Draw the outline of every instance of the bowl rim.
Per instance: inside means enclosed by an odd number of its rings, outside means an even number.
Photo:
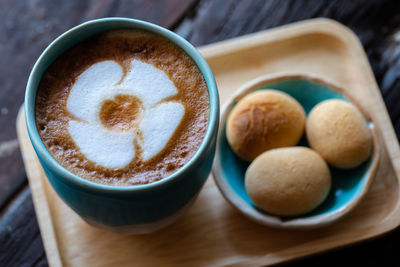
[[[346,215],[357,206],[368,191],[376,174],[379,161],[379,147],[375,125],[370,116],[354,98],[345,90],[340,86],[330,80],[311,73],[293,72],[279,72],[277,73],[260,76],[242,85],[224,104],[221,112],[220,121],[220,127],[218,132],[216,153],[212,170],[214,180],[219,190],[225,199],[235,208],[248,218],[262,225],[278,228],[287,229],[311,229],[326,226],[338,220]],[[238,101],[246,95],[262,86],[263,84],[293,79],[302,79],[321,84],[341,93],[353,104],[358,108],[368,123],[368,127],[371,133],[373,150],[371,155],[372,159],[371,167],[367,171],[367,180],[360,193],[352,200],[332,212],[305,218],[299,217],[282,221],[279,216],[270,215],[256,209],[245,201],[233,191],[223,174],[222,170],[221,157],[219,149],[219,141],[221,133],[225,128],[224,126],[230,109],[234,103]]]

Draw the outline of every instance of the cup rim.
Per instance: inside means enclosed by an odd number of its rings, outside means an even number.
[[[178,177],[186,174],[190,171],[190,167],[199,161],[211,144],[217,130],[219,121],[219,98],[215,79],[209,66],[198,50],[191,44],[182,37],[171,31],[160,26],[144,21],[129,18],[117,17],[111,18],[102,18],[85,22],[70,29],[59,36],[46,47],[34,65],[31,72],[26,86],[24,107],[27,130],[33,146],[40,159],[55,172],[62,182],[69,182],[84,188],[103,192],[124,193],[155,189],[172,182]],[[42,76],[48,67],[57,57],[79,41],[73,43],[70,47],[64,48],[55,56],[50,56],[58,49],[70,38],[89,28],[95,28],[92,26],[107,25],[114,24],[117,26],[98,31],[92,35],[112,29],[124,28],[141,29],[163,36],[172,42],[184,51],[194,62],[203,76],[206,82],[209,94],[209,120],[205,134],[199,148],[188,162],[174,173],[157,181],[146,184],[123,186],[114,186],[101,184],[89,181],[74,174],[65,168],[53,158],[44,145],[40,137],[36,126],[35,117],[35,104],[37,89]],[[89,38],[92,34],[88,34],[84,39]]]

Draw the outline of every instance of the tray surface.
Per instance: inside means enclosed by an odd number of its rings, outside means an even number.
[[[49,264],[53,266],[67,265],[78,266],[94,265],[99,266],[134,263],[146,266],[171,265],[191,266],[244,264],[263,265],[278,263],[367,239],[384,233],[400,225],[399,179],[400,169],[400,159],[399,146],[387,112],[363,49],[356,37],[346,28],[335,22],[323,19],[317,19],[286,26],[210,45],[200,49],[208,62],[217,80],[222,105],[231,94],[244,83],[261,75],[285,71],[297,71],[320,75],[329,79],[345,88],[350,95],[357,100],[376,122],[378,139],[380,146],[380,162],[376,176],[370,190],[354,211],[337,223],[322,229],[302,231],[273,229],[256,224],[247,219],[229,205],[222,196],[215,185],[213,179],[209,178],[192,208],[176,223],[154,234],[134,236],[124,236],[103,232],[88,225],[59,199],[47,181],[36,157],[28,137],[22,112],[18,115],[17,128],[24,161],[32,192],[36,212]]]

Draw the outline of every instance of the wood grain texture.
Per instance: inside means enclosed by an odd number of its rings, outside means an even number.
[[[318,21],[298,25],[225,43],[212,45],[201,49],[216,77],[222,103],[244,82],[263,74],[284,71],[305,71],[320,75],[341,85],[367,110],[376,124],[381,149],[380,154],[381,160],[374,183],[365,198],[355,210],[338,223],[324,228],[305,231],[281,230],[260,226],[243,217],[224,200],[215,185],[213,179],[209,179],[192,208],[176,223],[153,234],[138,236],[123,236],[103,232],[89,226],[61,201],[49,184],[39,166],[27,136],[25,125],[21,115],[18,124],[18,130],[26,166],[32,188],[39,221],[43,234],[46,248],[59,250],[59,261],[65,265],[84,266],[91,264],[98,266],[123,265],[134,262],[144,266],[206,266],[236,265],[240,266],[273,264],[370,238],[392,229],[400,223],[400,208],[398,180],[398,164],[392,159],[400,156],[399,147],[393,130],[389,123],[381,123],[389,120],[382,101],[365,56],[360,45],[353,35],[334,22]],[[50,263],[55,261],[53,252],[49,256]]]
[[[4,221],[11,225],[17,224],[19,220],[26,220],[25,224],[20,225],[23,231],[6,232],[5,228],[0,228],[0,235],[8,233],[1,238],[0,252],[0,266],[19,266],[22,258],[11,256],[16,253],[3,247],[8,242],[12,243],[15,250],[19,248],[33,249],[35,253],[26,254],[26,258],[22,257],[27,265],[37,264],[34,254],[43,255],[38,263],[47,264],[37,227],[36,219],[33,212],[30,195],[20,195],[27,188],[27,181],[16,137],[15,122],[18,110],[22,103],[27,79],[32,66],[40,54],[51,41],[66,30],[86,20],[109,16],[125,16],[147,20],[168,28],[173,28],[196,2],[192,0],[154,1],[114,1],[109,0],[91,1],[72,1],[32,0],[16,1],[6,0],[0,2],[0,94],[0,124],[2,128],[0,132],[0,225]],[[16,203],[20,204],[22,196],[27,205],[20,206],[20,212],[30,213],[30,216],[18,217],[17,213],[5,213],[6,209]],[[28,241],[22,238],[22,234],[26,235],[37,234],[37,239]]]
[[[6,125],[10,127],[3,127],[0,133],[0,143],[16,139],[15,128],[15,121],[18,108],[22,104],[25,87],[31,68],[38,57],[47,45],[59,35],[70,28],[86,20],[107,16],[124,16],[148,20],[168,28],[174,26],[195,2],[182,0],[166,1],[94,1],[90,2],[84,1],[62,1],[41,0],[37,1],[0,1],[0,16],[1,20],[0,27],[0,77],[1,84],[0,97],[0,125]],[[17,190],[26,184],[26,176],[24,172],[18,146],[15,146],[6,153],[0,153],[0,210],[9,200]]]
[[[21,192],[20,196],[6,211],[3,218],[0,222],[0,266],[29,266],[33,265],[38,266],[45,266],[47,261],[45,254],[42,248],[42,242],[35,216],[31,199],[31,194],[28,187]]]
[[[357,1],[333,0],[313,0],[309,1],[287,0],[283,1],[277,0],[271,0],[237,1],[233,0],[221,1],[212,1],[208,0],[200,3],[194,18],[186,18],[176,31],[197,46],[207,44],[289,23],[310,18],[325,17],[336,20],[344,24],[354,31],[360,39],[366,51],[378,82],[380,86],[398,136],[400,136],[400,107],[396,104],[400,96],[399,66],[400,62],[400,21],[397,15],[400,11],[400,2],[388,0]]]
[[[199,45],[268,28],[303,19],[322,16],[338,20],[352,28],[361,39],[372,65],[398,136],[400,135],[400,107],[397,103],[400,98],[400,62],[399,37],[400,21],[398,17],[400,1],[378,0],[367,1],[325,0],[255,0],[237,1],[233,0],[215,1],[208,0],[196,1],[180,1],[180,6],[176,7],[178,1],[135,1],[119,0],[77,1],[25,0],[21,1],[3,0],[0,4],[0,83],[0,124],[3,128],[0,132],[0,151],[7,151],[0,154],[0,221],[5,219],[4,210],[18,199],[26,184],[26,178],[16,140],[15,130],[15,120],[18,108],[23,101],[24,88],[30,70],[34,62],[46,45],[59,34],[71,27],[85,20],[106,16],[123,16],[134,17],[152,21],[173,29],[193,42]],[[317,266],[325,260],[330,265],[346,262],[353,266],[360,262],[368,263],[375,262],[375,258],[389,259],[397,253],[392,243],[398,240],[398,230],[390,235],[369,244],[365,244],[306,261],[306,263]],[[14,233],[7,238],[18,240],[20,246],[24,245],[24,241],[18,238],[18,233]],[[5,141],[12,145],[3,150]],[[349,263],[345,256],[354,254]],[[164,8],[159,8],[160,3]]]

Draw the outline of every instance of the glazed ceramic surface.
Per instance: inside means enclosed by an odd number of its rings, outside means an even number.
[[[217,155],[213,172],[216,182],[226,199],[248,217],[260,223],[271,226],[295,228],[307,228],[325,225],[334,221],[343,216],[353,208],[367,191],[374,176],[378,161],[377,146],[373,123],[366,113],[362,111],[373,136],[373,155],[358,167],[348,170],[340,170],[330,166],[332,177],[332,187],[326,200],[309,214],[293,217],[280,217],[269,214],[256,207],[252,202],[247,193],[244,184],[245,173],[250,163],[241,160],[233,151],[228,144],[226,136],[226,119],[232,109],[241,98],[247,94],[257,90],[274,89],[287,93],[296,99],[303,107],[307,114],[316,104],[329,99],[339,99],[351,102],[357,106],[355,102],[349,99],[341,88],[329,82],[317,77],[304,74],[285,74],[262,77],[244,85],[225,106],[221,118],[221,126],[218,137],[217,146]],[[298,144],[300,146],[309,146],[304,135]]]
[[[180,211],[192,203],[209,175],[215,151],[215,143],[219,120],[219,97],[214,77],[208,65],[196,48],[175,33],[151,23],[125,18],[105,18],[84,23],[64,33],[49,45],[39,58],[33,68],[27,84],[24,107],[27,127],[30,139],[45,173],[50,183],[61,199],[90,224],[111,231],[127,233],[145,233],[157,230],[173,222],[180,215]],[[210,98],[210,113],[209,124],[203,141],[200,147],[193,157],[183,167],[173,174],[161,180],[148,184],[129,186],[109,186],[94,183],[76,176],[65,169],[56,161],[52,157],[43,144],[38,133],[35,122],[34,111],[37,87],[44,72],[55,59],[66,50],[83,40],[95,34],[109,30],[122,28],[139,29],[149,31],[167,38],[181,48],[191,57],[202,73],[208,86]]]

